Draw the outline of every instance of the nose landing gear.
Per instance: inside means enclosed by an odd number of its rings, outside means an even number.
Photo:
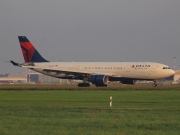
[[[153,87],[157,87],[157,80],[152,81],[154,82],[152,85]]]

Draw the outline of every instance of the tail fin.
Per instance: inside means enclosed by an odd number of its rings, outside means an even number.
[[[35,48],[31,42],[24,36],[18,36],[20,44],[22,51],[22,53],[24,57],[24,61],[27,62],[48,62],[47,60],[43,58]]]

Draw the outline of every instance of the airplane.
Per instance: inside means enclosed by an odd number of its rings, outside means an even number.
[[[136,84],[137,80],[146,80],[153,81],[153,87],[157,87],[157,80],[160,79],[166,78],[170,76],[174,75],[175,71],[169,68],[169,66],[160,63],[146,62],[51,62],[43,58],[40,54],[36,49],[32,43],[28,40],[26,36],[18,36],[22,52],[24,59],[25,63],[17,63],[11,60],[10,62],[15,66],[17,66],[27,68],[46,75],[53,77],[65,79],[72,79],[81,80],[84,82],[78,84],[78,87],[90,87],[90,83],[94,84],[97,87],[107,87],[108,83],[114,81],[118,81],[122,83],[123,84]]]

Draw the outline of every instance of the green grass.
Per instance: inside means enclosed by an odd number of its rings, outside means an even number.
[[[42,135],[67,135],[65,134],[74,135],[132,135],[130,134],[139,135],[145,135],[143,134],[154,135],[156,134],[161,135],[175,135],[180,133],[180,89],[174,90],[126,90],[99,90],[55,90],[49,91],[14,90],[16,91],[11,90],[7,91],[3,90],[0,91],[0,135],[5,135],[9,134],[16,135]],[[109,108],[109,97],[113,96],[113,107]]]

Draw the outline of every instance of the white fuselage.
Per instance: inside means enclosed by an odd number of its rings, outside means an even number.
[[[55,77],[59,78],[68,76],[73,75],[75,76],[79,74],[101,74],[112,77],[123,78],[145,79],[149,80],[150,79],[159,79],[166,78],[173,75],[175,72],[166,65],[158,63],[146,62],[46,62],[42,63],[34,63],[34,65],[32,69],[38,72]]]

